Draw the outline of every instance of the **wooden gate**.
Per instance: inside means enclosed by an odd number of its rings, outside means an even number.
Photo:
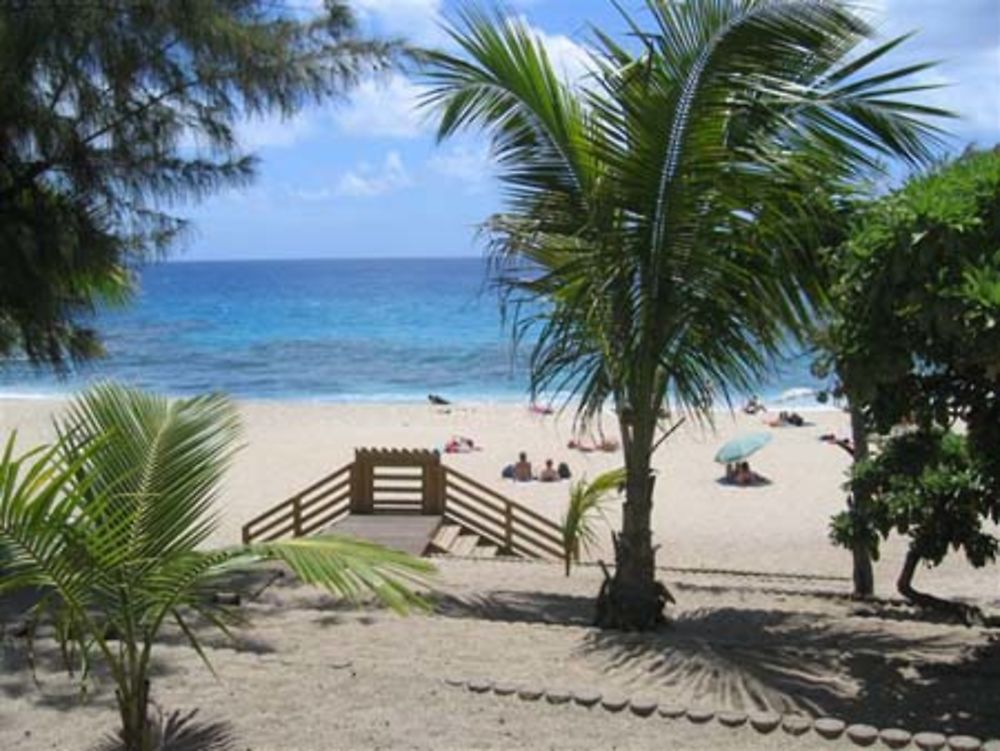
[[[408,450],[377,448],[356,449],[351,478],[351,512],[359,514],[390,513],[408,513],[430,515],[441,515],[444,510],[444,472],[438,452],[427,450]]]

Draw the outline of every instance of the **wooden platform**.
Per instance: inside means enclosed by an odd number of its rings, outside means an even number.
[[[423,554],[442,520],[440,516],[408,514],[351,514],[331,528],[330,532],[349,535],[419,556]]]
[[[307,536],[331,529],[417,555],[428,554],[491,557],[499,555],[561,560],[563,544],[561,527],[552,520],[455,469],[442,465],[439,453],[422,449],[359,448],[355,452],[355,461],[345,465],[248,521],[241,530],[244,544]]]

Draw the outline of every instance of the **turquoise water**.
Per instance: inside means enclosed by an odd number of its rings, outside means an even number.
[[[168,263],[151,266],[143,274],[140,296],[128,308],[99,314],[97,324],[105,336],[108,357],[61,378],[17,362],[0,367],[0,394],[27,396],[69,392],[94,379],[112,378],[174,395],[222,390],[242,398],[329,400],[420,400],[433,391],[458,400],[514,400],[526,397],[527,379],[523,353],[514,353],[502,326],[495,294],[487,288],[485,261],[475,258],[457,259],[397,259]],[[765,397],[812,384],[806,357],[782,363],[772,383],[760,388]]]

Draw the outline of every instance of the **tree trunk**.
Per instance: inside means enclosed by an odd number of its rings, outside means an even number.
[[[152,751],[156,746],[154,735],[154,728],[150,720],[148,712],[149,702],[149,681],[145,679],[139,679],[129,686],[126,694],[120,689],[116,692],[122,724],[121,733],[123,751]]]
[[[651,516],[654,479],[650,471],[650,454],[652,431],[646,436],[643,431],[636,431],[640,435],[633,435],[633,440],[625,442],[627,475],[626,498],[623,508],[623,525],[621,534],[614,537],[616,567],[613,576],[606,576],[597,600],[596,624],[603,628],[629,630],[649,630],[665,622],[664,608],[667,602],[673,600],[666,588],[655,579],[655,550],[652,544],[651,529]]]
[[[971,625],[983,622],[983,614],[977,607],[957,602],[942,599],[915,589],[912,584],[917,566],[921,559],[920,555],[911,547],[907,553],[902,570],[897,581],[897,590],[908,602],[919,607],[935,611],[957,619],[966,625]]]
[[[861,599],[871,598],[874,594],[874,583],[871,553],[865,538],[855,540],[852,548],[853,562],[853,597]],[[869,452],[865,419],[860,409],[852,405],[850,411],[853,451],[853,462],[857,463],[867,459]],[[849,504],[852,515],[867,520],[869,511],[870,499],[867,493],[852,492]]]

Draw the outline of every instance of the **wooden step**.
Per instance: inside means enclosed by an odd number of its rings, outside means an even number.
[[[441,517],[417,515],[380,515],[376,514],[360,515],[351,514],[338,523],[330,530],[335,533],[348,535],[418,556],[423,555],[435,531],[441,523]]]
[[[498,556],[499,549],[497,546],[491,543],[482,543],[477,545],[470,555],[477,558],[492,558]]]
[[[450,554],[461,556],[467,556],[471,555],[473,550],[478,546],[480,539],[478,535],[464,533],[459,535],[449,549]]]
[[[461,533],[461,528],[457,525],[445,523],[441,525],[429,543],[440,552],[450,552],[453,545],[458,537]]]

